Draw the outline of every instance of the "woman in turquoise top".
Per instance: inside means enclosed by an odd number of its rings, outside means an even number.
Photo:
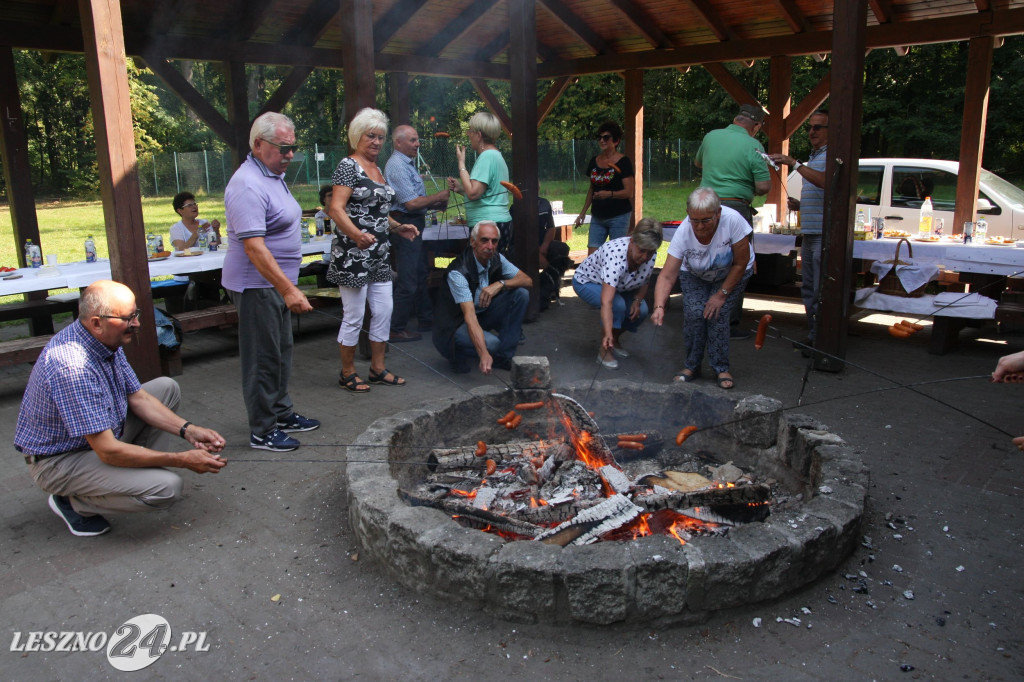
[[[466,148],[461,145],[455,145],[460,178],[448,178],[449,189],[465,195],[467,224],[471,227],[482,220],[495,221],[500,233],[499,252],[507,255],[512,239],[512,221],[508,206],[508,193],[501,183],[509,180],[508,166],[495,145],[501,129],[498,119],[488,112],[478,112],[470,119],[468,136],[471,148],[478,154],[471,173],[466,168]]]

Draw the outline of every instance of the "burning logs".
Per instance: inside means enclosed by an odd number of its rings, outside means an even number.
[[[675,492],[644,494],[634,496],[634,501],[649,511],[655,511],[663,509],[687,509],[693,507],[709,507],[739,505],[761,504],[769,502],[772,495],[770,487],[765,484],[748,484],[723,487],[716,487],[688,492]]]
[[[448,471],[481,467],[483,463],[477,454],[479,446],[461,446],[450,448],[440,448],[432,450],[427,457],[429,471]],[[486,457],[499,464],[508,459],[513,459],[519,457],[530,457],[545,456],[555,447],[564,444],[564,438],[554,440],[528,441],[517,441],[509,443],[488,445],[486,449]]]
[[[597,541],[602,534],[615,530],[633,521],[644,510],[634,504],[625,495],[617,494],[606,499],[599,504],[581,512],[571,519],[548,531],[536,536],[535,540],[561,546],[590,544]]]

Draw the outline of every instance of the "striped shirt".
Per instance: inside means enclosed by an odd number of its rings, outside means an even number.
[[[406,207],[406,203],[417,198],[426,196],[425,184],[416,169],[414,160],[399,151],[395,150],[387,162],[385,168],[385,175],[387,183],[396,193],[396,204],[403,212],[418,215],[425,215],[425,209],[411,210]]]
[[[802,182],[800,202],[800,220],[801,232],[805,234],[822,234],[824,194],[824,188],[820,188],[804,178]],[[810,168],[817,171],[825,172],[827,144],[820,148],[812,151],[806,164]]]
[[[54,455],[89,448],[85,436],[111,430],[117,439],[122,435],[130,395],[140,390],[141,386],[122,349],[111,350],[90,334],[78,320],[55,335],[44,348],[31,373],[17,420],[14,442],[16,449],[26,455]]]

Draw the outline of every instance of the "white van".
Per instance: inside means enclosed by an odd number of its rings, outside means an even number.
[[[956,161],[898,158],[860,159],[857,186],[857,210],[863,210],[872,217],[884,216],[887,229],[898,229],[913,233],[917,231],[920,207],[925,197],[930,196],[933,204],[934,218],[944,220],[944,233],[952,235],[958,167]],[[979,196],[975,218],[984,215],[988,223],[989,235],[1024,239],[1024,191],[983,168],[979,180]],[[792,172],[787,183],[788,196],[799,198],[802,178],[798,173]]]

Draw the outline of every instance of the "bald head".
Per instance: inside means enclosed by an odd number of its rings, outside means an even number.
[[[99,341],[111,349],[115,349],[130,343],[141,323],[139,317],[133,292],[126,286],[120,283],[108,280],[100,280],[87,287],[82,294],[79,306],[79,322]]]
[[[79,313],[81,317],[88,317],[104,315],[110,315],[113,308],[120,308],[126,305],[130,307],[134,306],[135,300],[133,292],[125,285],[111,280],[100,280],[87,287],[81,295],[79,306]]]
[[[398,125],[393,132],[393,145],[394,149],[411,158],[416,158],[420,143],[417,132],[412,126],[406,125]]]

